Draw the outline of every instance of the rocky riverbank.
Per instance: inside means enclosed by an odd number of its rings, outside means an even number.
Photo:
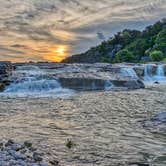
[[[32,143],[28,142],[24,142],[23,144],[17,143],[12,140],[8,140],[7,142],[1,142],[0,145],[0,166],[46,166],[53,165],[51,166],[56,166],[60,165],[58,164],[59,162],[54,160],[47,162],[43,157],[43,153],[42,153],[32,146]]]
[[[0,62],[0,91],[3,91],[4,90],[6,86],[10,84],[10,78],[9,77],[11,76],[13,69],[13,64],[12,66],[11,62]]]
[[[79,91],[102,90],[131,90],[145,88],[145,81],[154,83],[158,83],[165,81],[166,83],[166,64],[164,63],[137,64],[120,63],[120,64],[97,63],[93,64],[76,64],[54,63],[40,62],[36,63],[30,62],[32,63],[18,63],[14,64],[1,62],[0,74],[1,78],[0,87],[1,91],[5,89],[6,85],[9,85],[9,83],[12,83],[12,87],[10,89],[17,86],[17,92],[19,87],[21,88],[23,84],[25,88],[32,88],[34,91],[36,87],[39,90],[43,90],[43,87],[46,90],[51,90],[51,88],[60,88],[74,90]],[[12,70],[13,67],[16,70]]]
[[[53,63],[16,63],[18,64],[14,64],[16,68],[16,70],[22,70],[24,76],[24,70],[26,73],[31,70],[39,72],[38,73],[38,77],[43,77],[47,79],[53,79],[58,81],[62,87],[62,88],[82,91],[97,90],[117,90],[137,89],[144,88],[144,85],[141,79],[138,77],[133,69],[127,65],[119,65],[121,64],[115,65],[101,63],[91,64],[75,64]],[[14,77],[10,78],[14,81],[19,80],[19,76]],[[134,71],[132,72],[136,74],[134,76],[127,72]],[[45,74],[41,74],[41,72],[45,72]]]

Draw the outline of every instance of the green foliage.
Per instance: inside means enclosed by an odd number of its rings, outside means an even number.
[[[137,39],[129,45],[128,44],[127,49],[135,55],[138,60],[140,60],[141,57],[145,55],[146,50],[150,47],[151,47],[151,43],[146,39],[142,38],[143,39],[139,38],[141,39]]]
[[[155,42],[156,43],[155,47],[160,50],[166,53],[166,28],[164,29],[158,34],[156,39]]]
[[[130,52],[126,49],[124,49],[120,51],[116,54],[116,56],[114,60],[115,63],[126,62],[135,62],[136,61],[136,57]]]
[[[102,56],[101,58],[101,62],[104,63],[111,63],[111,59],[107,56]]]
[[[154,61],[159,61],[163,60],[164,56],[164,55],[161,51],[155,50],[151,52],[150,55],[151,59]]]
[[[154,61],[158,61],[162,60],[162,56],[161,54],[162,52],[165,56],[166,54],[166,19],[157,22],[153,25],[146,27],[146,29],[142,31],[126,29],[116,34],[107,41],[102,42],[101,44],[96,47],[94,47],[88,51],[82,54],[76,55],[73,56],[68,58],[63,62],[76,62],[80,63],[80,62],[84,63],[107,62],[105,63],[128,62],[137,62],[137,63],[141,62],[144,57],[146,57],[150,56]],[[151,60],[150,57],[149,60]]]

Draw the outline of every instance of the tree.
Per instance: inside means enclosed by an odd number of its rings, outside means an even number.
[[[136,56],[139,61],[143,55],[144,56],[146,50],[151,47],[151,42],[150,44],[149,40],[142,38],[142,39],[140,38],[138,39],[137,39],[129,45],[126,47],[126,48]]]
[[[116,55],[114,61],[115,63],[126,62],[135,62],[136,60],[135,56],[130,52],[126,49],[122,49],[124,50],[120,50]]]
[[[151,52],[150,55],[151,59],[154,61],[160,61],[164,59],[164,55],[163,52],[156,50],[155,50]]]
[[[105,55],[101,57],[101,62],[104,63],[111,63],[111,59],[107,56],[106,57]]]
[[[156,48],[162,51],[162,52],[166,53],[166,28],[164,28],[157,36],[157,37],[155,41],[156,44],[155,47]]]

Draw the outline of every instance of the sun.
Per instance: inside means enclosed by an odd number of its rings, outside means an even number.
[[[57,49],[56,52],[61,55],[63,55],[65,52],[64,48],[61,47]]]
[[[58,62],[60,62],[67,57],[69,51],[69,47],[65,45],[58,45],[60,46],[55,46],[51,48],[50,48],[48,53],[44,55],[44,58],[49,61]]]

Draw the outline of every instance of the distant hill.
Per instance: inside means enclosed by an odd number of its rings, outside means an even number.
[[[125,29],[121,32],[119,32],[107,41],[102,42],[101,44],[88,50],[87,52],[69,57],[63,60],[62,62],[71,63],[87,63],[104,62],[111,63],[130,62],[134,62],[157,61],[162,61],[162,60],[166,61],[166,19],[162,19],[162,20],[157,22],[153,25],[146,27],[145,30],[141,31],[135,30]]]

